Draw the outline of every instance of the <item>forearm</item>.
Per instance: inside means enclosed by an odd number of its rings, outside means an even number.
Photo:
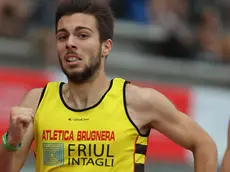
[[[210,141],[210,142],[199,144],[197,144],[194,148],[193,152],[194,156],[194,171],[197,172],[217,172],[217,149],[215,143]]]
[[[230,170],[230,148],[227,150],[226,151],[222,162],[221,171],[222,172],[229,172]]]
[[[12,167],[14,166],[13,161],[14,163],[15,153],[16,152],[10,152],[6,150],[2,144],[0,144],[0,168],[2,172],[13,172],[13,171]]]

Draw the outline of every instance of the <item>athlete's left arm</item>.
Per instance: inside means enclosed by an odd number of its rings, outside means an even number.
[[[195,122],[189,117],[183,113],[177,110],[173,104],[163,95],[157,91],[150,89],[141,89],[142,95],[145,100],[141,103],[145,103],[146,109],[145,117],[145,121],[149,121],[148,126],[160,132],[176,143],[185,148],[193,152],[194,157],[195,167],[194,165],[195,172],[217,172],[217,150],[216,145],[209,135]]]

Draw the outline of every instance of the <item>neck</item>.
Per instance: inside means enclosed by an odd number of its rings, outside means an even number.
[[[63,96],[67,104],[71,107],[75,109],[84,109],[88,107],[92,106],[98,102],[108,89],[110,84],[110,82],[107,78],[105,73],[103,71],[89,81],[85,83],[81,84],[76,84],[69,81],[65,88],[63,90]]]

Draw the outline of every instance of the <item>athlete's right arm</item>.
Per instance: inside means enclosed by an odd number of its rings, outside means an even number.
[[[228,132],[228,142],[226,151],[224,155],[223,162],[222,160],[221,172],[230,172],[230,121],[229,119]]]
[[[43,88],[37,88],[29,91],[24,97],[21,102],[19,106],[17,107],[12,108],[12,110],[10,116],[10,126],[8,132],[9,132],[9,136],[8,138],[9,144],[16,145],[21,142],[22,144],[18,151],[12,152],[8,151],[1,143],[0,148],[0,171],[7,172],[15,172],[20,171],[20,170],[24,164],[30,150],[31,145],[33,141],[34,136],[33,129],[33,117],[37,108],[42,92]]]

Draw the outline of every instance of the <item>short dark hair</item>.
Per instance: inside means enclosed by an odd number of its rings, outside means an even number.
[[[114,17],[111,9],[109,3],[104,3],[99,0],[63,0],[59,5],[56,12],[56,27],[55,27],[57,31],[57,26],[60,19],[64,16],[65,16],[71,15],[77,13],[82,13],[91,15],[95,17],[97,21],[97,26],[99,31],[100,41],[101,42],[105,41],[109,39],[113,40],[114,28]]]

